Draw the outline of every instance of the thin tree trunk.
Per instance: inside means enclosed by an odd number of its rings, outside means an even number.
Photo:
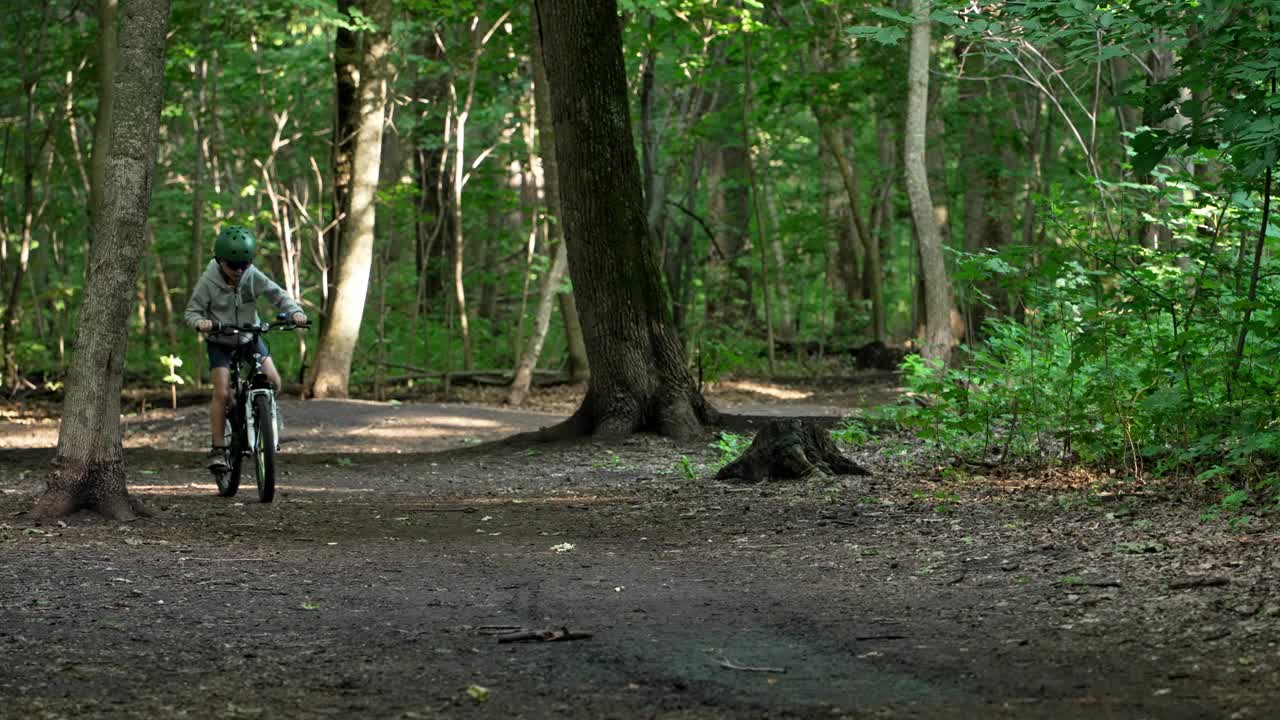
[[[839,249],[839,274],[843,279],[848,301],[856,300],[861,291],[861,280],[857,265],[857,249],[861,247],[865,262],[879,264],[878,248],[873,248],[875,241],[864,220],[860,204],[860,190],[855,161],[851,158],[852,150],[847,151],[839,130],[814,107],[813,112],[818,118],[820,138],[840,175],[851,223],[842,226],[841,245]]]
[[[1273,167],[1268,164],[1264,177],[1262,214],[1258,238],[1256,242],[1248,292],[1248,300],[1233,355],[1230,375],[1227,386],[1228,400],[1232,398],[1236,377],[1239,367],[1243,360],[1249,325],[1256,298],[1263,252],[1270,221],[1272,194]],[[1270,78],[1270,88],[1272,97],[1276,94],[1277,84],[1276,73],[1273,71]]]
[[[658,155],[659,147],[658,134],[654,116],[656,99],[655,80],[656,49],[652,38],[656,23],[656,16],[650,14],[649,21],[650,39],[646,48],[641,75],[640,106],[640,139],[642,180],[646,202],[646,218],[648,227],[658,247],[664,247],[664,234],[666,199],[665,177],[659,166]]]
[[[743,32],[744,54],[744,95],[742,108],[743,130],[747,172],[756,222],[761,272],[761,281],[765,318],[768,368],[770,373],[774,372],[776,360],[775,354],[774,323],[769,276],[768,247],[767,235],[762,216],[760,195],[752,158],[749,121],[751,89],[750,41],[748,33]]]
[[[360,63],[359,118],[354,145],[349,215],[343,220],[331,311],[324,328],[316,354],[315,369],[309,395],[318,398],[346,397],[353,357],[358,340],[369,284],[375,235],[376,208],[374,203],[379,180],[384,114],[387,95],[391,13],[390,0],[368,0],[362,9],[378,26],[366,34]]]
[[[145,227],[147,250],[152,267],[150,275],[156,282],[156,291],[152,294],[159,297],[159,307],[164,328],[165,336],[171,348],[177,348],[177,329],[174,310],[174,305],[162,260],[156,248],[155,235],[152,225],[149,221]]]
[[[63,516],[87,507],[113,519],[129,520],[146,511],[129,497],[126,487],[120,418],[120,396],[128,337],[128,317],[139,266],[144,250],[144,235],[155,164],[164,76],[164,56],[169,0],[126,0],[120,30],[119,70],[113,78],[115,98],[119,101],[112,115],[112,129],[100,206],[95,209],[91,267],[79,320],[74,356],[66,381],[63,420],[52,471],[46,488],[30,514],[37,519]]]
[[[192,179],[192,204],[191,247],[185,275],[185,286],[188,293],[193,289],[207,260],[205,248],[203,219],[205,200],[206,145],[203,119],[207,110],[205,84],[208,68],[208,60],[202,59],[190,65],[196,84],[194,106],[191,113],[192,127],[191,141],[195,151],[195,160]],[[178,303],[180,307],[186,307],[186,296]]]
[[[894,218],[893,190],[897,185],[898,173],[896,147],[891,138],[891,121],[882,109],[876,116],[878,155],[881,176],[879,180],[870,238],[865,247],[867,254],[865,263],[864,284],[868,298],[871,302],[873,340],[884,343],[887,339],[887,313],[885,308],[883,290],[884,286],[883,257],[892,237]]]
[[[344,226],[350,214],[350,198],[353,182],[355,145],[360,121],[359,92],[360,66],[359,35],[354,31],[340,25],[335,29],[334,60],[335,86],[332,158],[333,180],[332,206],[330,212],[329,231],[324,240],[325,248],[324,256],[332,267],[341,253]],[[323,326],[327,327],[336,291],[336,272],[329,272],[324,292]],[[352,8],[365,9],[359,0],[337,0],[337,10],[340,17],[349,17]]]
[[[555,126],[541,40],[540,18],[536,0],[531,0],[531,55],[534,85],[534,115],[537,128],[537,139],[542,170],[542,187],[545,206],[548,247],[557,246],[566,248],[566,265],[565,272],[569,272],[567,246],[564,240],[563,215],[557,154]],[[563,283],[554,286],[564,328],[569,358],[568,362],[570,377],[578,383],[589,380],[590,369],[584,337],[573,290],[564,291],[560,289]]]
[[[946,269],[942,238],[934,212],[935,205],[931,197],[926,159],[926,141],[930,52],[931,42],[927,3],[923,0],[912,0],[912,15],[920,20],[912,25],[908,69],[908,96],[904,150],[903,154],[908,192],[919,244],[919,252],[924,280],[926,333],[922,356],[946,364],[949,360],[953,342],[951,323],[952,300],[950,284]]]
[[[556,245],[554,258],[549,272],[540,280],[540,300],[536,312],[533,332],[521,354],[507,399],[508,405],[521,406],[526,399],[532,380],[533,371],[541,354],[549,326],[554,302],[567,265],[567,253],[564,243],[560,242]]]

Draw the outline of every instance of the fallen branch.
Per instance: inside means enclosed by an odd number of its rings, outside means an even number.
[[[1081,581],[1072,584],[1076,586],[1104,588],[1111,587],[1121,587],[1121,582],[1118,580],[1095,580],[1091,581]]]
[[[488,635],[503,635],[515,633],[522,630],[522,626],[510,625],[484,625],[476,628],[477,633]]]
[[[534,641],[548,642],[582,640],[592,638],[592,633],[572,631],[566,627],[558,630],[538,630],[512,633],[499,636],[498,643],[504,643]]]
[[[748,672],[758,672],[782,674],[786,673],[786,668],[758,667],[746,666],[740,665],[722,656],[720,666],[727,669]]]
[[[1170,583],[1169,588],[1173,590],[1194,589],[1210,587],[1218,587],[1225,586],[1230,584],[1230,579],[1223,576],[1206,576]]]

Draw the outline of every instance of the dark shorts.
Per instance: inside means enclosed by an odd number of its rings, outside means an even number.
[[[232,362],[232,355],[235,348],[231,346],[213,342],[207,342],[206,345],[210,369],[223,368],[229,368]],[[262,339],[258,337],[257,342],[257,349],[264,359],[270,356],[268,348]]]

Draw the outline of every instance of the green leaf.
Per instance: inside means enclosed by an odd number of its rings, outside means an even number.
[[[847,34],[851,36],[870,39],[887,46],[895,45],[906,36],[906,32],[900,28],[894,27],[868,26],[856,26],[848,29]]]
[[[488,700],[490,696],[490,692],[488,688],[477,685],[470,685],[466,690],[467,695],[477,702],[484,702]]]
[[[917,20],[912,16],[903,14],[895,10],[881,7],[872,7],[869,11],[878,16],[892,21],[904,23],[910,25],[916,24]]]

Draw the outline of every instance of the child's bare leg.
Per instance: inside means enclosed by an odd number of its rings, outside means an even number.
[[[217,447],[226,447],[226,441],[224,434],[225,419],[229,388],[229,369],[224,367],[212,369],[211,374],[214,387],[210,410],[212,446]]]
[[[275,390],[279,391],[282,386],[281,378],[277,370],[271,357],[268,356],[262,359],[261,363],[262,369]]]

